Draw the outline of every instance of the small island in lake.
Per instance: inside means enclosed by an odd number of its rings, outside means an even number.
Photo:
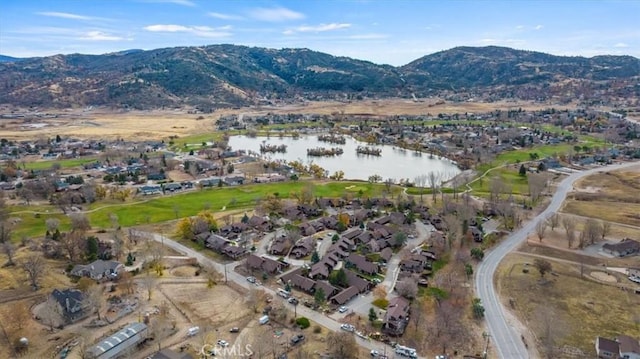
[[[320,157],[330,157],[340,155],[344,154],[343,153],[343,149],[338,147],[328,148],[322,147],[319,147],[315,148],[311,148],[307,149],[307,155],[309,156]]]
[[[364,146],[358,146],[356,149],[356,153],[361,154],[375,156],[381,156],[381,149],[372,147]]]
[[[287,145],[283,144],[279,145],[261,144],[260,147],[260,152],[263,153],[285,153],[287,150]]]
[[[331,134],[324,134],[318,136],[318,140],[322,142],[326,142],[336,144],[342,144],[342,145],[346,144],[346,140],[344,136]]]

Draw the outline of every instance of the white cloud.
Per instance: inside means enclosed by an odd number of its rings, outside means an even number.
[[[99,31],[89,31],[80,37],[81,40],[98,41],[119,41],[124,40],[124,38]]]
[[[53,17],[68,19],[88,21],[97,19],[97,18],[89,16],[80,15],[71,13],[61,12],[38,12],[37,14],[42,16]]]
[[[262,21],[274,22],[278,22],[304,19],[305,15],[301,13],[285,8],[281,7],[275,8],[256,8],[250,11],[249,12],[249,16],[254,19]]]
[[[217,38],[226,37],[231,36],[231,33],[227,31],[230,30],[231,26],[226,26],[219,28],[213,28],[206,26],[187,26],[171,24],[158,24],[154,25],[151,25],[144,27],[145,30],[151,32],[158,32],[181,33],[189,33],[200,37]]]
[[[310,26],[304,25],[293,29],[289,29],[283,32],[286,35],[290,35],[299,32],[321,32],[332,31],[341,29],[345,29],[351,27],[351,24],[345,23],[332,23],[328,24],[322,24],[315,26]]]
[[[192,1],[190,0],[141,0],[142,2],[149,3],[163,3],[174,4],[184,6],[186,6],[193,7],[197,5]]]
[[[613,46],[616,48],[628,48],[629,46],[628,44],[620,42],[621,43],[617,43]]]
[[[385,34],[361,34],[357,35],[352,35],[348,36],[349,39],[358,40],[378,40],[385,39],[389,38],[389,35]]]
[[[208,15],[206,16],[223,20],[243,20],[243,17],[236,15],[222,13],[214,12],[210,12],[206,14]]]
[[[544,28],[544,26],[542,25],[538,25],[534,27],[534,30],[540,30]]]
[[[479,39],[479,43],[484,44],[494,44],[498,42],[498,40],[497,39],[489,38]]]
[[[520,25],[516,26],[517,31],[518,30],[520,30],[524,29],[524,26],[523,25]]]

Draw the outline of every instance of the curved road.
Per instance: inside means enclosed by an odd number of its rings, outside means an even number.
[[[638,165],[640,162],[630,162],[624,164],[599,167],[584,171],[571,174],[560,182],[547,208],[541,213],[518,230],[514,232],[505,240],[491,251],[478,266],[476,270],[475,284],[476,292],[485,308],[485,318],[492,343],[500,358],[510,359],[515,358],[529,358],[529,354],[520,337],[521,333],[517,332],[507,321],[505,315],[505,308],[500,300],[493,283],[494,275],[498,265],[505,256],[523,242],[541,220],[545,220],[553,213],[559,210],[568,192],[572,190],[574,181],[597,172],[616,170]]]

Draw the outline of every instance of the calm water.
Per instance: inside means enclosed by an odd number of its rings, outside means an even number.
[[[375,147],[382,150],[380,157],[356,154],[356,148],[368,144],[357,141],[350,137],[346,137],[346,144],[342,145],[318,141],[317,136],[309,135],[296,139],[289,137],[260,137],[252,138],[245,136],[230,136],[229,145],[235,150],[243,149],[259,153],[260,144],[278,145],[283,144],[287,145],[287,153],[267,153],[262,156],[273,160],[300,161],[305,164],[314,163],[327,170],[330,175],[339,170],[345,172],[345,179],[367,180],[371,175],[379,175],[384,179],[391,178],[397,181],[401,179],[409,179],[412,183],[417,176],[434,171],[441,173],[447,178],[451,178],[460,172],[455,163],[445,158],[435,157],[431,158],[425,153],[418,155],[413,151],[403,150],[387,145],[376,145]],[[344,151],[343,155],[331,157],[307,157],[307,148],[316,148],[318,147],[341,147]]]

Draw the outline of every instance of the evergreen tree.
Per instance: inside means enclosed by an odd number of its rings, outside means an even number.
[[[525,164],[521,164],[519,171],[519,175],[523,177],[527,176],[526,175],[526,169],[524,165]]]
[[[377,319],[377,315],[374,308],[370,308],[368,315],[368,318],[370,322],[375,322]]]

